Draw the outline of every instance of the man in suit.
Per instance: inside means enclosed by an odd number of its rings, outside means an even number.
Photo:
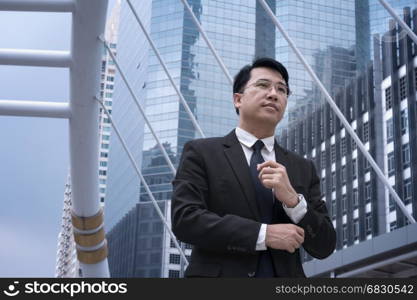
[[[270,58],[260,58],[241,69],[234,79],[233,92],[234,105],[239,118],[238,127],[224,137],[201,139],[188,142],[184,147],[176,177],[173,182],[172,211],[172,228],[178,239],[193,246],[190,263],[185,273],[186,277],[305,277],[300,258],[299,249],[301,245],[312,257],[325,258],[334,251],[336,237],[334,228],[329,218],[325,204],[321,199],[319,179],[312,162],[280,147],[274,139],[275,129],[284,114],[290,92],[287,69],[280,63]]]

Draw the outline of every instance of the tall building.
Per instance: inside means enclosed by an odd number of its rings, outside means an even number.
[[[112,135],[110,143],[107,188],[105,200],[106,204],[106,212],[105,216],[106,232],[110,232],[115,225],[138,203],[140,186],[138,177],[133,167],[116,136]],[[121,4],[117,51],[117,58],[119,63],[130,83],[131,87],[142,106],[146,105],[146,87],[149,57],[149,49],[145,38],[128,7],[127,2],[122,0]],[[135,159],[139,168],[141,167],[144,130],[144,121],[132,97],[121,76],[117,75],[115,79],[113,97],[114,104],[112,110],[112,118],[119,129],[128,147]],[[151,1],[141,1],[138,13],[147,31],[149,31],[151,14]],[[109,253],[109,263],[111,264],[110,257]],[[109,248],[111,242],[109,239]],[[137,6],[137,2],[133,3]]]
[[[356,34],[356,41],[357,41],[355,49],[356,53],[356,66],[358,71],[364,71],[367,64],[370,59],[370,54],[372,50],[370,44],[371,46],[370,21],[370,14],[369,1],[378,1],[376,0],[355,0],[355,12]]]
[[[161,277],[161,268],[163,256],[162,251],[164,246],[163,235],[163,224],[152,204],[148,203],[137,203],[134,208],[129,211],[120,222],[117,223],[107,235],[109,250],[109,255],[108,259],[112,277]],[[164,202],[160,201],[160,207],[164,212]]]
[[[56,264],[55,277],[60,278],[68,278],[80,276],[79,260],[77,260],[76,245],[74,240],[73,229],[71,221],[71,210],[72,206],[71,193],[71,187],[70,176],[68,176],[64,195],[62,220],[60,233],[58,235],[58,242]]]
[[[373,34],[383,34],[386,30],[386,25],[391,16],[377,0],[344,0],[332,1],[290,0],[288,1],[276,1],[276,15],[290,36],[329,92],[333,94],[342,86],[344,81],[354,77],[357,71],[365,71],[365,67],[373,54],[372,38]],[[304,111],[308,111],[313,106],[321,104],[320,97],[321,93],[317,89],[315,84],[307,73],[305,69],[280,33],[276,32],[276,58],[285,64],[290,71],[290,84],[294,92],[289,103],[286,116],[290,122],[297,120]],[[406,6],[413,6],[417,4],[417,0],[387,0],[399,15],[403,15],[402,8]],[[286,127],[287,123],[283,121],[279,128]],[[338,54],[335,53],[335,49],[339,49]],[[328,63],[322,64],[323,59]]]
[[[381,35],[385,33],[387,29],[387,21],[392,18],[388,11],[382,6],[378,0],[369,0],[370,22],[370,32],[372,37],[375,34],[379,34]],[[395,11],[402,19],[404,15],[403,10],[406,7],[416,7],[417,1],[415,0],[385,0]],[[402,38],[405,35],[401,35]]]
[[[356,40],[356,33],[355,0],[320,1],[302,0],[289,0],[287,1],[276,1],[276,16],[308,62],[330,92],[334,92],[344,80],[351,78],[355,75],[356,68],[355,53],[355,45],[362,45],[365,40]],[[317,96],[318,92],[313,81],[282,35],[277,31],[276,36],[276,58],[284,64],[289,71],[290,79],[290,86],[293,92],[288,103],[286,116],[288,121],[297,120],[302,112],[307,110],[311,104],[320,104],[320,100]],[[286,127],[287,123],[282,121],[280,128]],[[335,78],[329,81],[329,77]]]
[[[369,2],[369,15],[370,47],[370,51],[369,53],[372,59],[373,51],[373,47],[372,38],[376,33],[382,38],[387,29],[388,20],[392,19],[392,17],[386,9],[382,6],[378,0],[368,0],[364,2]],[[415,7],[417,4],[417,0],[384,0],[395,10],[396,14],[402,18],[404,16],[403,11],[403,7]],[[405,32],[401,34],[401,38],[406,36]]]
[[[106,195],[107,174],[108,166],[108,158],[111,129],[111,124],[104,110],[100,106],[99,113],[99,139],[100,143],[99,148],[99,192],[100,202],[103,203]],[[102,62],[100,89],[100,96],[107,110],[111,113],[112,111],[112,105],[116,68],[109,54],[103,49],[104,52]],[[119,24],[120,8],[121,2],[118,0],[112,10],[110,17],[106,23],[105,38],[108,42],[112,52],[115,56],[117,53],[116,49],[117,45],[118,29]]]
[[[328,105],[323,105],[305,119],[292,124],[292,128],[284,130],[280,138],[280,143],[314,161],[321,177],[323,197],[325,201],[337,233],[336,253],[324,261],[312,260],[306,254],[304,267],[309,275],[326,276],[395,277],[413,277],[417,275],[417,268],[411,263],[417,259],[414,249],[417,244],[417,239],[411,235],[417,232],[416,224],[408,226],[409,222],[382,184],[364,157]],[[417,131],[415,126],[417,114],[416,100],[417,72],[417,50],[410,38],[404,38],[397,24],[391,23],[391,29],[382,39],[374,41],[374,63],[352,80],[334,96],[336,103],[360,138],[402,200],[408,212],[417,218],[417,183],[414,175],[417,171],[416,141]],[[417,33],[417,10],[405,9],[405,20]]]
[[[417,116],[416,99],[417,67],[417,47],[409,37],[405,37],[403,31],[395,22],[391,22],[390,31],[384,34],[382,41],[382,74],[383,80],[381,84],[382,100],[384,109],[383,122],[386,131],[384,137],[384,154],[386,165],[386,174],[390,177],[390,182],[396,189],[410,213],[416,215],[416,206],[417,184],[415,177],[417,162],[416,152],[417,148],[416,136],[417,132],[415,125]],[[408,224],[401,212],[394,206],[391,198],[386,193],[386,198],[390,198],[386,202],[390,212],[389,221],[389,229],[394,229]],[[417,8],[411,12],[409,8],[404,8],[404,21],[417,33]]]

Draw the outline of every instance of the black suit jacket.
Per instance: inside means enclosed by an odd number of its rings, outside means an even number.
[[[173,182],[172,211],[172,229],[179,240],[194,245],[190,263],[185,273],[186,277],[249,277],[255,275],[259,253],[255,248],[261,224],[255,193],[248,165],[242,147],[233,131],[224,137],[201,139],[190,141],[184,147],[177,173]],[[297,193],[303,194],[307,202],[307,213],[297,225],[303,228],[305,232],[303,247],[313,257],[324,258],[330,255],[335,248],[336,234],[327,212],[325,204],[321,199],[319,179],[312,162],[282,148],[275,142],[276,161],[285,166],[291,183]],[[292,253],[286,251],[270,249],[278,277],[305,277],[300,260],[299,249]],[[282,208],[281,203],[277,201],[274,223],[293,223]]]

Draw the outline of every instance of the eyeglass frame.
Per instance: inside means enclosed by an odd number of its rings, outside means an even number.
[[[245,92],[243,91],[252,86],[253,86],[262,90],[269,90],[273,87],[277,93],[284,95],[287,97],[288,97],[291,95],[291,91],[289,87],[281,82],[274,83],[268,79],[258,79],[257,81],[247,86],[243,89],[241,93]],[[262,82],[268,84],[268,87],[263,87],[259,84],[262,83]],[[280,91],[280,87],[281,89],[283,87],[287,90],[285,91]]]

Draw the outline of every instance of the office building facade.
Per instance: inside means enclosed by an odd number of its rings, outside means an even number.
[[[106,232],[110,232],[115,225],[131,210],[135,208],[139,198],[140,182],[135,170],[117,137],[114,133],[110,139],[107,187],[105,200],[106,210],[105,218]],[[131,13],[127,8],[127,3],[123,0],[121,3],[117,50],[117,60],[129,82],[134,93],[138,100],[140,105],[144,106],[145,97],[149,55],[148,48],[144,46],[145,37],[135,22]],[[113,96],[112,118],[119,130],[139,168],[141,167],[144,130],[144,120],[119,72],[115,77]],[[141,8],[138,12],[146,29],[149,31],[150,23],[150,17],[151,1],[141,1]]]
[[[352,78],[355,74],[356,68],[355,45],[362,45],[366,40],[357,40],[356,33],[357,27],[356,23],[355,7],[357,1],[353,0],[323,1],[294,0],[276,2],[276,16],[303,55],[328,90],[332,93],[347,79]],[[291,122],[301,118],[311,104],[318,105],[320,101],[318,97],[319,93],[313,81],[282,35],[277,31],[276,36],[276,58],[284,64],[290,72],[290,83],[293,93],[287,107],[286,119],[280,124],[279,129],[287,126],[287,121]],[[356,11],[361,15],[364,11]]]
[[[108,165],[108,159],[111,130],[111,124],[104,110],[100,106],[99,113],[99,193],[100,201],[103,205],[106,194],[107,177]],[[100,97],[106,108],[111,114],[112,111],[112,106],[116,68],[110,54],[103,48],[103,54],[100,87]],[[106,25],[105,38],[108,43],[113,55],[117,55],[117,45],[118,29],[120,13],[120,0],[118,0],[112,10],[111,15]]]
[[[415,260],[417,256],[411,249],[416,246],[417,240],[409,234],[417,230],[415,224],[409,226],[409,221],[388,192],[343,126],[328,105],[323,105],[304,120],[298,122],[290,129],[284,130],[279,140],[283,145],[314,161],[321,179],[323,197],[337,232],[336,253],[324,261],[312,260],[307,254],[303,255],[309,275],[334,276],[391,277],[411,277],[416,275],[416,268],[406,264],[406,260]],[[401,199],[408,212],[416,218],[417,188],[415,174],[417,170],[416,143],[416,117],[417,51],[410,38],[403,38],[402,31],[395,22],[391,22],[391,30],[384,34],[383,38],[374,40],[374,63],[337,93],[334,100],[340,109]],[[404,10],[406,22],[417,32],[417,16],[417,9],[411,12],[409,8]],[[368,267],[373,263],[379,263],[379,269]],[[389,264],[394,257],[405,258]]]

